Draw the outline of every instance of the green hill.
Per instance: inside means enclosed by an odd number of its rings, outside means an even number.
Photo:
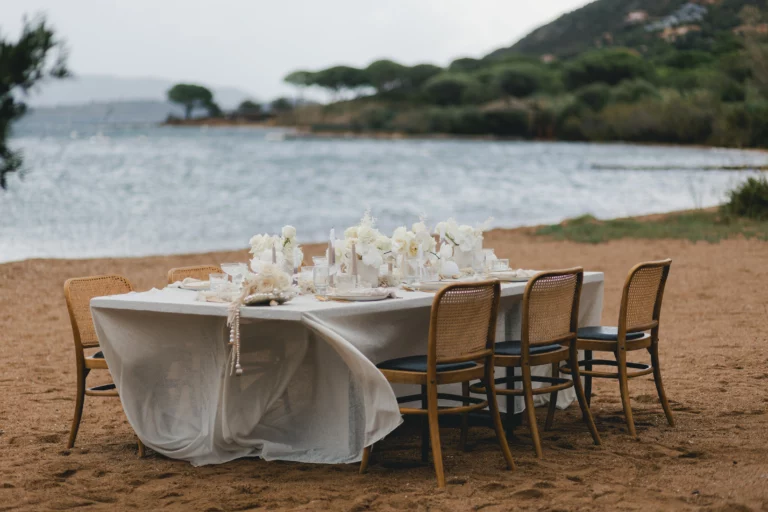
[[[766,10],[767,0],[597,0],[581,8],[566,14],[552,22],[538,28],[510,47],[497,50],[489,54],[488,58],[502,58],[511,54],[523,54],[536,56],[551,54],[560,57],[569,57],[591,49],[618,46],[633,48],[644,53],[662,51],[673,43],[680,45],[681,41],[688,45],[701,47],[730,37],[734,28],[740,25],[739,13],[744,6],[753,5]]]

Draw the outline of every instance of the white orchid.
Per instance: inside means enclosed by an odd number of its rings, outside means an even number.
[[[384,263],[384,254],[390,251],[392,243],[390,239],[378,231],[375,226],[375,220],[371,215],[370,210],[366,210],[359,225],[345,229],[343,243],[335,246],[337,261],[343,262],[348,269],[351,264],[351,250],[353,243],[358,258],[366,265],[378,268]]]
[[[435,232],[459,250],[463,252],[470,252],[475,250],[482,246],[483,232],[487,230],[492,219],[488,219],[481,225],[474,227],[467,225],[459,225],[453,218],[449,218],[448,220],[437,224]]]

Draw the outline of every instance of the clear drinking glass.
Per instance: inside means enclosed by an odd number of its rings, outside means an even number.
[[[356,276],[349,274],[339,274],[335,276],[335,288],[337,292],[342,292],[351,290],[355,288],[357,279]]]
[[[314,293],[315,289],[314,282],[314,266],[303,266],[300,270],[297,278],[297,282],[301,292],[305,294],[309,294]]]
[[[500,272],[504,271],[509,270],[509,259],[496,259],[491,262],[491,271],[496,272]]]
[[[318,265],[316,260],[313,270],[313,280],[315,288],[317,294],[324,296],[327,294],[328,283],[329,277],[329,271],[326,260],[326,265]]]
[[[492,270],[493,262],[497,260],[497,258],[495,254],[495,250],[491,248],[487,249],[483,249],[485,265],[486,270]]]
[[[421,282],[435,282],[440,280],[439,271],[437,267],[431,265],[423,267],[422,271],[422,275]]]
[[[248,267],[246,263],[223,263],[219,266],[221,266],[222,270],[232,278],[232,282],[239,287],[241,285]]]
[[[479,280],[483,277],[485,270],[485,253],[481,250],[475,250],[472,254],[472,269],[474,273],[475,279]]]
[[[404,284],[412,284],[420,280],[420,263],[418,258],[407,257],[404,261],[404,265],[402,271],[402,276]]]
[[[229,281],[227,274],[223,273],[210,273],[209,278],[210,290],[215,292],[224,289]]]

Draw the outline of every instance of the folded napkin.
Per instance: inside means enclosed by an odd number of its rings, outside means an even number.
[[[375,296],[378,297],[385,296],[389,298],[396,298],[396,288],[389,288],[380,287],[376,288],[356,288],[347,290],[339,291],[338,290],[334,293],[328,293],[329,297],[339,296],[342,297],[371,297]]]
[[[181,281],[177,281],[173,283],[168,285],[167,287],[172,288],[177,288],[191,290],[201,290],[206,289],[210,287],[209,281],[203,281],[193,278],[189,277]]]
[[[502,279],[525,279],[530,278],[537,274],[539,271],[535,270],[531,270],[521,269],[514,270],[510,269],[510,270],[490,272],[489,275],[495,277]]]

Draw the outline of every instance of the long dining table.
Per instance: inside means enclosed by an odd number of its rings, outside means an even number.
[[[241,308],[241,376],[232,373],[227,304],[198,301],[196,292],[174,288],[92,298],[91,309],[98,338],[121,399],[127,419],[145,445],[166,456],[191,462],[195,465],[222,463],[241,457],[256,456],[266,459],[324,463],[345,463],[359,461],[364,447],[381,440],[402,423],[396,397],[414,393],[413,388],[392,386],[377,369],[375,364],[393,358],[426,353],[430,308],[435,294],[397,290],[398,298],[375,302],[341,303],[302,295],[283,305]],[[496,334],[498,341],[520,338],[521,304],[526,283],[503,283]],[[600,325],[602,311],[604,279],[602,272],[585,272],[579,314],[580,325]],[[572,388],[558,394],[558,408],[565,408],[576,398]],[[534,368],[533,374],[549,375],[550,366]],[[515,413],[524,408],[521,400],[514,403]],[[538,403],[546,403],[548,396],[537,396]]]

